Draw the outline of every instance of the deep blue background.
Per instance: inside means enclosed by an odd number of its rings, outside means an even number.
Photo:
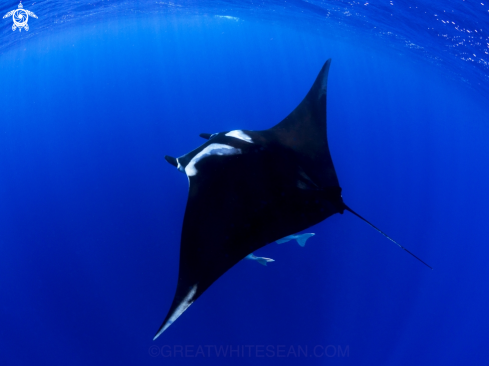
[[[119,18],[72,28],[21,42],[1,56],[0,141],[0,363],[7,365],[47,365],[244,364],[434,365],[488,364],[487,230],[489,173],[487,167],[489,129],[487,99],[462,82],[446,77],[443,69],[399,53],[383,44],[363,39],[342,39],[282,25],[204,16],[149,16],[138,18]],[[326,59],[333,58],[328,87],[328,132],[331,151],[346,203],[434,267],[432,272],[349,213],[337,215],[308,230],[317,234],[302,248],[294,243],[270,245],[255,253],[276,259],[267,267],[245,260],[220,279],[155,342],[151,340],[169,308],[176,284],[180,232],[187,194],[187,179],[164,161],[164,155],[180,156],[202,143],[198,133],[237,129],[267,129],[281,120],[301,101]],[[154,349],[166,345],[266,345],[307,346],[310,354],[316,345],[349,348],[348,357],[223,357],[197,358],[150,356]]]

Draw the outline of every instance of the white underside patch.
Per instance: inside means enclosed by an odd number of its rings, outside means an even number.
[[[231,131],[224,135],[227,136],[234,137],[238,139],[242,140],[249,143],[253,143],[251,137],[246,134],[241,130],[233,130],[235,131]]]
[[[188,177],[196,175],[198,171],[195,166],[196,163],[205,158],[212,155],[232,155],[241,154],[241,149],[238,149],[231,146],[222,144],[215,143],[210,145],[205,148],[192,158],[192,159],[185,168],[185,171]]]
[[[194,285],[191,289],[187,295],[175,310],[164,326],[153,339],[154,340],[160,336],[182,313],[193,303],[193,297],[195,294],[197,289],[197,285]]]

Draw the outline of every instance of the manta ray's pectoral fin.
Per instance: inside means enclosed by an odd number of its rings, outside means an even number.
[[[184,296],[176,296],[172,305],[171,310],[167,316],[167,317],[156,334],[153,340],[157,339],[186,309],[192,304],[195,299],[194,297],[196,294],[197,289],[197,285],[194,285],[184,292]],[[178,289],[181,290],[181,287]]]
[[[199,134],[199,136],[205,139],[209,140],[211,138],[212,134],[206,133],[203,133]]]
[[[331,60],[330,58],[323,66],[311,88],[300,104],[283,120],[269,130],[282,145],[296,152],[302,170],[304,174],[300,174],[303,179],[314,186],[321,187],[339,187],[339,184],[330,153],[327,138],[326,107],[327,86],[328,76]]]
[[[178,162],[176,158],[166,155],[165,158],[166,161],[175,167],[178,168]]]

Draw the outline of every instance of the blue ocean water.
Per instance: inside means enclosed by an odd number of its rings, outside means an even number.
[[[339,1],[95,1],[54,1],[22,2],[38,19],[29,17],[29,31],[12,31],[11,17],[0,22],[0,363],[7,365],[158,365],[332,364],[337,365],[489,365],[487,346],[489,255],[487,244],[489,127],[488,89],[489,3],[462,1],[383,1],[374,3]],[[266,267],[251,261],[242,261],[222,277],[155,341],[151,341],[171,304],[177,280],[180,235],[188,190],[187,178],[165,162],[164,155],[181,156],[203,143],[198,133],[238,129],[257,130],[269,128],[284,118],[305,96],[325,60],[332,57],[328,88],[328,136],[331,152],[346,203],[435,268],[431,271],[349,213],[334,216],[308,230],[317,234],[303,248],[292,243],[270,245],[254,253],[276,259]],[[1,15],[17,7],[17,2],[1,2]]]

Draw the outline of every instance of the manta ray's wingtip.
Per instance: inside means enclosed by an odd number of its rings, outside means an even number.
[[[332,59],[330,58],[328,59],[327,59],[322,68],[320,72],[320,74],[323,74],[326,79],[329,72],[329,70],[331,63]]]
[[[323,76],[322,77],[320,90],[325,93],[326,92],[328,79],[329,71],[331,63],[332,58],[329,58],[324,64],[321,70],[319,75]]]
[[[153,340],[155,340],[177,319],[182,315],[185,311],[195,300],[194,296],[196,295],[197,289],[197,283],[190,288],[190,289],[183,299],[179,302],[175,302],[173,303],[169,313],[157,332]],[[177,293],[179,291],[177,288]]]
[[[154,341],[172,324],[167,324],[167,321],[165,321],[160,327],[153,338],[153,342]]]

